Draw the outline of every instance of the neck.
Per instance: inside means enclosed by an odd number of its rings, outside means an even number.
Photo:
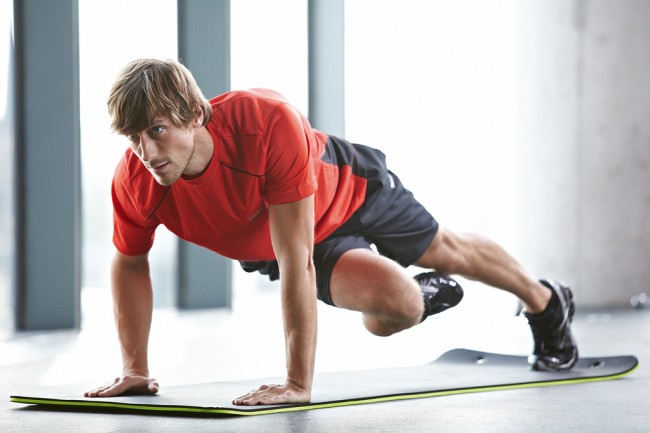
[[[195,130],[194,137],[194,149],[189,163],[183,173],[183,178],[194,178],[200,176],[207,168],[212,158],[214,151],[214,145],[212,137],[206,127],[200,127]]]

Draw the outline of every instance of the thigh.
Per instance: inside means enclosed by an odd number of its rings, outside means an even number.
[[[342,256],[347,252],[351,250],[366,250],[371,251],[371,246],[366,238],[358,234],[351,233],[343,235],[331,236],[324,241],[314,246],[314,263],[316,274],[318,297],[321,301],[333,306],[339,306],[332,300],[331,289],[331,279],[334,268]]]
[[[384,315],[391,315],[391,310],[413,302],[418,306],[421,302],[421,294],[417,284],[399,264],[368,249],[354,249],[348,251],[341,256],[334,266],[330,282],[330,294],[335,305],[339,307],[371,314]]]

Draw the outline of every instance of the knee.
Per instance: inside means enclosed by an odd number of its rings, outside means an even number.
[[[364,314],[363,319],[363,323],[366,329],[372,334],[379,337],[388,337],[411,327],[420,322],[420,319],[416,322],[404,321],[395,321],[386,319],[382,319]]]
[[[364,314],[363,321],[366,329],[374,335],[383,337],[388,336],[409,328],[420,323],[424,308],[422,296],[418,288],[409,286],[408,289],[403,291],[403,296],[396,298],[385,298],[377,305],[373,312]],[[410,283],[417,287],[415,280]]]
[[[424,308],[424,304],[420,288],[417,282],[410,277],[406,277],[402,283],[403,287],[398,291],[396,296],[387,297],[384,301],[383,312],[381,315],[387,317],[390,321],[409,322],[418,317],[421,317]]]
[[[363,323],[365,327],[369,332],[375,336],[382,337],[388,337],[400,331],[401,330],[391,326],[386,326],[386,324],[374,319],[375,318],[369,318],[366,314],[363,317]]]

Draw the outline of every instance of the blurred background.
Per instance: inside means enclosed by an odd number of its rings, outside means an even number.
[[[502,244],[536,276],[563,279],[574,288],[578,306],[586,309],[629,308],[631,298],[647,290],[650,265],[650,2],[643,0],[403,0],[269,1],[93,0],[0,0],[0,337],[26,330],[79,329],[88,318],[110,314],[109,263],[113,252],[110,183],[115,166],[128,144],[110,131],[105,101],[113,79],[126,62],[141,57],[183,58],[189,68],[222,84],[214,91],[210,79],[198,79],[208,98],[228,89],[267,87],[281,92],[320,129],[385,151],[391,168],[441,223],[457,231],[482,233]],[[182,263],[204,253],[184,250],[174,236],[160,227],[151,258],[157,308],[197,308],[179,303]],[[236,264],[210,255],[227,272],[206,276],[197,297],[216,290],[228,292],[217,302],[198,306],[233,309],[241,299],[278,288],[261,277],[244,274]],[[479,288],[468,293],[478,309],[514,313],[517,302],[507,294]],[[195,30],[182,25],[187,16],[218,3],[224,13]],[[218,70],[209,70],[191,49],[208,56],[219,43]],[[68,34],[61,50],[43,44]],[[209,35],[192,40],[197,30]],[[47,25],[37,24],[40,14]]]

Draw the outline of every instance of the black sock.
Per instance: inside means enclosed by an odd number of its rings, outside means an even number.
[[[555,308],[559,302],[558,294],[554,290],[549,287],[549,285],[542,282],[543,285],[551,290],[551,297],[547,305],[543,311],[539,313],[526,313],[527,316],[535,320],[550,318],[552,317],[555,311]]]

